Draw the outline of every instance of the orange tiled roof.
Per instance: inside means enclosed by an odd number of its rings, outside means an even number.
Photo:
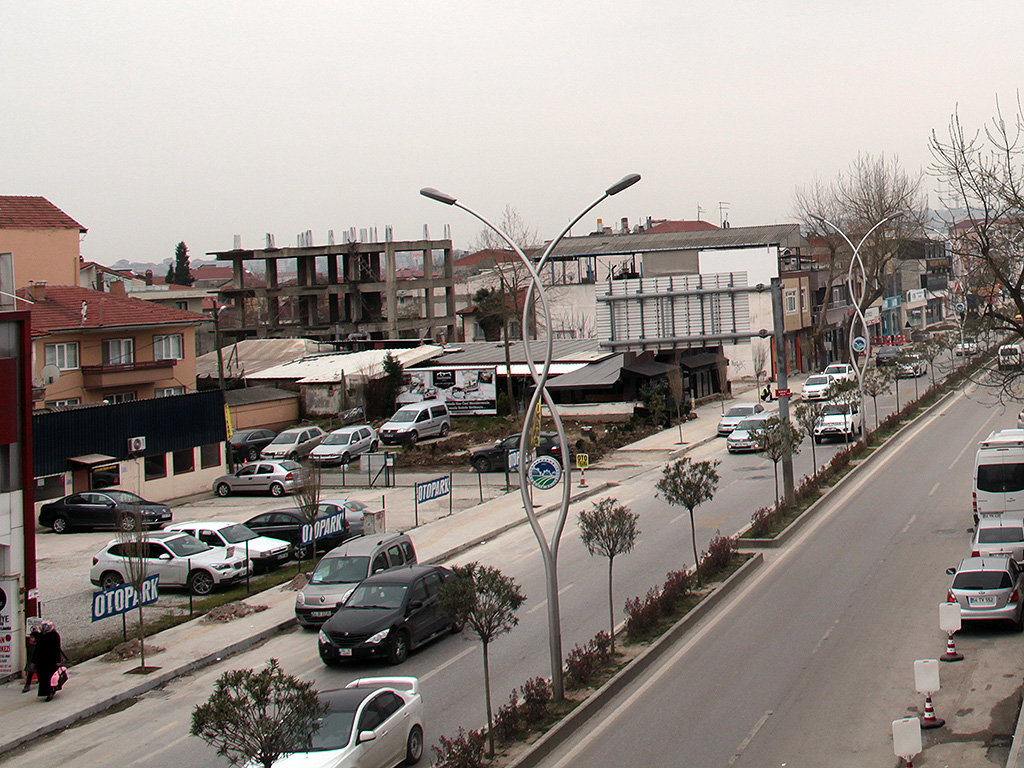
[[[46,285],[44,298],[29,306],[33,331],[53,332],[66,330],[175,324],[180,325],[197,323],[208,319],[204,315],[160,305],[152,302],[125,296],[120,296],[76,286],[54,286]],[[29,300],[33,300],[28,287],[17,290],[18,295]]]
[[[42,196],[0,196],[0,229],[77,229],[83,232],[88,230]]]

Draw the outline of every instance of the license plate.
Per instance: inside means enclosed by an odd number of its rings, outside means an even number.
[[[348,648],[338,648],[338,656],[352,656],[352,649]]]
[[[314,618],[323,618],[330,617],[333,612],[331,611],[321,610],[323,611],[312,611],[310,615]]]
[[[992,607],[996,605],[996,596],[980,596],[978,597],[968,597],[969,605],[973,607]]]

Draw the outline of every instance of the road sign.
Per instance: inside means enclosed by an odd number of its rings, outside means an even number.
[[[520,461],[520,450],[517,448],[507,452],[507,467],[510,472],[518,469]]]
[[[776,398],[783,397],[791,397],[791,390],[787,388],[788,389],[776,389]]]
[[[957,302],[955,305],[955,310],[958,312],[963,312],[966,310],[966,306],[964,302]]]
[[[302,525],[301,530],[302,545],[306,546],[317,540],[343,532],[345,528],[345,514],[343,510],[318,519],[312,524],[306,523]]]
[[[415,487],[417,503],[422,503],[448,495],[451,491],[451,477],[447,475],[432,480],[421,483],[417,483]]]
[[[866,338],[862,336],[859,336],[854,338],[851,345],[852,349],[855,353],[861,354],[865,352],[867,348],[867,342]]]
[[[562,472],[561,464],[552,457],[542,456],[535,459],[530,465],[528,475],[529,480],[533,486],[541,490],[546,490],[552,488],[559,482]]]
[[[97,621],[108,617],[126,613],[138,607],[139,603],[138,593],[132,584],[122,584],[115,587],[93,593],[92,604],[92,621]],[[146,605],[154,603],[158,600],[158,574],[146,578],[143,584],[141,605]]]
[[[576,465],[578,469],[584,470],[589,467],[589,455],[586,453],[578,453],[576,456]]]

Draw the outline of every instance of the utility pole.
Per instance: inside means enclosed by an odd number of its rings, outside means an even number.
[[[773,313],[775,358],[777,389],[779,393],[779,418],[785,424],[790,424],[788,379],[782,284],[781,277],[773,277],[771,281]],[[783,496],[786,506],[793,507],[795,502],[793,458],[791,448],[787,445],[786,452],[782,459],[783,481]]]
[[[214,299],[213,306],[213,317],[215,328],[215,342],[217,349],[218,372],[219,386],[222,396],[222,400],[225,410],[225,426],[227,423],[226,385],[225,384],[221,337],[219,319],[220,313],[227,305],[220,306]],[[225,445],[226,453],[226,459],[229,473],[234,473],[234,461],[233,452],[230,440],[230,435],[226,435]]]

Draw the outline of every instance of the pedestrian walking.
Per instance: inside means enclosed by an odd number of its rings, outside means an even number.
[[[62,661],[66,658],[62,650],[60,637],[52,621],[43,621],[33,655],[33,661],[36,673],[39,679],[38,696],[45,697],[45,701],[51,701],[57,689],[52,685],[52,679],[58,667],[62,665]]]
[[[26,637],[26,659],[25,670],[26,677],[22,692],[25,693],[30,691],[36,671],[33,659],[35,649],[39,638],[41,634],[41,628],[38,623],[34,623],[29,627],[29,631]]]

